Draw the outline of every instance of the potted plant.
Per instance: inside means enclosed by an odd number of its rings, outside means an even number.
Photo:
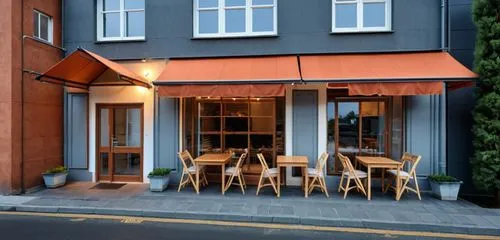
[[[442,174],[438,174],[440,175],[432,175],[428,177],[432,190],[435,195],[442,200],[457,200],[458,195],[461,183],[463,182],[451,176],[449,176]]]
[[[165,190],[168,186],[170,178],[170,175],[171,169],[165,168],[157,168],[148,174],[148,178],[150,179],[150,191],[155,192],[161,192]]]
[[[68,172],[66,168],[62,166],[58,166],[47,170],[47,171],[42,174],[43,176],[44,182],[47,188],[56,188],[65,185]]]

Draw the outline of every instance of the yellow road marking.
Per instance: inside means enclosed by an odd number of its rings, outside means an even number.
[[[411,231],[389,230],[358,228],[330,227],[318,226],[281,224],[263,223],[237,222],[232,222],[209,220],[172,219],[164,218],[138,217],[104,215],[84,214],[50,213],[20,212],[0,212],[1,215],[34,216],[68,218],[73,218],[109,220],[113,220],[137,223],[148,222],[186,224],[210,225],[221,226],[258,228],[267,229],[279,229],[296,230],[315,231],[338,232],[351,233],[368,234],[387,235],[410,236],[461,239],[473,239],[498,240],[499,236],[480,235],[460,234],[447,233],[425,232]]]

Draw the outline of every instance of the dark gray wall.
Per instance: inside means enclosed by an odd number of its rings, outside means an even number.
[[[307,156],[309,160],[309,167],[314,167],[318,158],[317,145],[318,147],[318,91],[314,90],[294,90],[292,94],[293,100],[293,122],[292,126],[293,152],[291,155],[298,156]]]
[[[473,88],[472,87],[448,92],[448,119],[447,136],[448,144],[447,148],[448,156],[448,173],[463,180],[462,193],[470,193],[474,192],[474,187],[472,183],[470,160],[473,152],[471,127],[473,122],[471,112],[475,103],[474,92]],[[475,40],[475,28],[472,19],[472,0],[450,0],[450,51],[453,56],[463,64],[472,69],[473,63],[473,56]]]
[[[131,59],[154,58],[247,55],[354,52],[433,50],[440,48],[440,0],[393,0],[393,32],[389,33],[341,34],[330,34],[331,28],[331,0],[278,0],[278,37],[262,38],[214,39],[192,39],[193,25],[193,20],[192,0],[146,0],[146,42],[110,43],[96,43],[96,14],[95,1],[89,0],[66,0],[64,8],[64,43],[69,53],[79,46],[96,52],[112,59]]]

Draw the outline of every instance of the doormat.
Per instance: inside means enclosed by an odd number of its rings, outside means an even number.
[[[121,183],[98,183],[98,184],[94,186],[91,188],[89,189],[93,189],[110,190],[114,190],[118,189],[122,187],[127,184]]]

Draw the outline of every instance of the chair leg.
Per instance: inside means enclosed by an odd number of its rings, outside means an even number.
[[[245,194],[243,182],[241,178],[240,174],[238,174],[238,178],[240,187],[242,191],[243,195]]]
[[[343,171],[341,178],[338,189],[338,192],[341,192],[341,189],[344,178],[344,173]]]
[[[396,200],[398,200],[399,201],[401,197],[404,192],[404,190],[405,190],[408,183],[410,179],[409,175],[405,180],[403,184],[401,186],[398,192]]]
[[[349,175],[346,181],[347,181],[346,183],[346,187],[344,189],[344,198],[345,200],[348,192],[348,191],[350,183],[351,178],[350,179]]]
[[[324,177],[322,178],[320,178],[320,183],[322,186],[322,190],[323,188],[324,192],[329,199],[328,189],[327,191],[326,183]]]
[[[315,178],[312,180],[307,188],[308,194],[311,194],[315,186],[314,185],[317,180],[317,177],[313,177]]]
[[[419,199],[420,200],[421,200],[421,196],[420,194],[418,182],[416,174],[414,174],[414,180],[417,193],[417,195]]]
[[[264,172],[262,172],[260,177],[256,193],[256,195],[258,195],[262,184],[263,176]]]
[[[225,186],[225,191],[229,189],[230,185],[231,186],[234,179],[234,175],[231,175],[228,179]]]
[[[240,175],[243,182],[244,187],[246,190],[247,187],[246,182],[244,176],[240,170]]]
[[[269,179],[274,190],[277,195],[278,192],[276,186],[276,184],[272,176],[269,176]],[[277,176],[276,177],[277,179]]]
[[[180,179],[178,189],[178,191],[179,193],[182,186],[184,176],[184,172],[183,172]]]

